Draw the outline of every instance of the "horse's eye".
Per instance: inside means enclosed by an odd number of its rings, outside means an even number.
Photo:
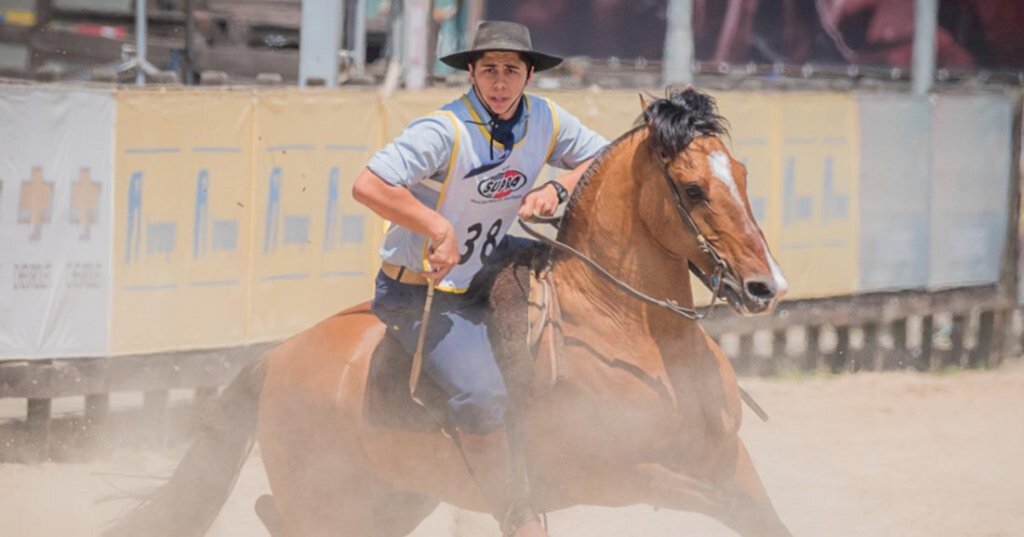
[[[693,184],[684,185],[683,190],[687,197],[691,202],[698,202],[703,201],[704,197],[703,191],[699,185]]]

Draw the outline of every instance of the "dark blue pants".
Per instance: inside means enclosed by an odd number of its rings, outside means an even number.
[[[459,429],[470,434],[485,434],[503,426],[508,405],[508,394],[491,346],[485,321],[488,305],[479,288],[502,267],[502,260],[534,245],[532,241],[515,237],[506,237],[470,286],[466,295],[435,291],[424,347],[423,367],[425,373],[440,386],[448,398],[447,403],[450,418]],[[388,327],[389,334],[397,339],[411,356],[416,351],[427,287],[403,284],[378,272],[372,310]]]
[[[440,386],[448,398],[448,410],[451,419],[459,429],[472,434],[485,434],[503,426],[507,406],[507,391],[488,339],[485,321],[486,302],[464,295],[435,291],[424,347],[423,368],[425,373]],[[427,287],[402,284],[380,273],[376,277],[376,292],[372,305],[373,311],[388,327],[389,334],[397,339],[411,356],[416,351]]]

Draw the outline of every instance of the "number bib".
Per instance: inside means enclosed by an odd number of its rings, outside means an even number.
[[[528,120],[525,136],[518,141],[508,157],[501,165],[467,178],[470,172],[480,167],[484,161],[479,155],[489,156],[491,141],[485,127],[466,123],[467,120],[481,122],[467,102],[457,101],[443,108],[452,115],[456,136],[456,141],[448,177],[442,186],[436,210],[450,220],[457,234],[460,256],[459,262],[439,284],[437,289],[458,294],[467,290],[472,279],[503,238],[515,220],[522,200],[531,189],[550,155],[557,129],[549,103],[544,99],[526,96]],[[427,253],[424,249],[424,261]]]

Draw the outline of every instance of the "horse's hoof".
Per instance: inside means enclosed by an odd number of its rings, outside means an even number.
[[[264,494],[257,499],[254,506],[254,510],[272,537],[284,537],[284,532],[272,494]]]

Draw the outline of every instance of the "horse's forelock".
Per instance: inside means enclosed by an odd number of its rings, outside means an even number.
[[[701,136],[712,135],[724,135],[728,133],[727,121],[718,114],[715,98],[689,87],[681,90],[669,88],[666,98],[654,100],[646,109],[641,118],[643,124],[647,126],[650,133],[650,138],[656,149],[665,156],[673,157],[686,149],[693,140]]]

